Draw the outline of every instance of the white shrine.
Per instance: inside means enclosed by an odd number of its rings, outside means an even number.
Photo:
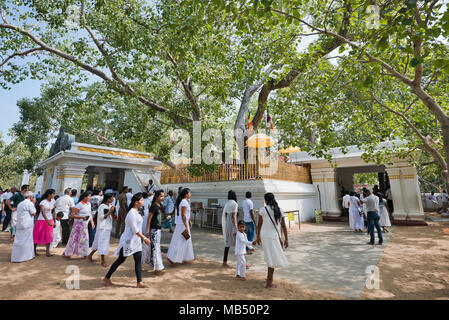
[[[80,191],[86,174],[87,186],[95,186],[99,188],[110,187],[120,190],[125,185],[133,189],[134,193],[143,191],[151,178],[156,184],[160,186],[159,181],[160,173],[154,169],[161,166],[161,162],[153,159],[149,153],[140,152],[131,150],[114,148],[80,143],[75,142],[73,137],[61,130],[58,139],[52,148],[50,157],[38,164],[44,171],[39,190],[42,194],[45,190],[50,188],[55,189],[58,195],[62,195],[65,189],[69,187]]]
[[[317,204],[321,209],[323,213],[329,217],[338,217],[342,215],[341,196],[341,189],[353,191],[353,177],[354,173],[373,172],[384,174],[389,181],[391,188],[394,211],[393,215],[395,222],[424,222],[424,214],[418,178],[416,168],[406,159],[401,159],[393,156],[391,165],[381,165],[379,166],[374,163],[367,163],[362,158],[363,151],[355,146],[349,146],[344,154],[340,148],[332,148],[332,163],[326,159],[314,157],[305,152],[292,153],[290,159],[291,163],[306,165],[311,165],[311,172],[312,182],[317,192]],[[390,143],[383,143],[379,144],[378,149],[384,148],[392,150],[394,145],[399,146],[404,143],[398,141],[394,141]],[[409,160],[415,155],[409,154]]]

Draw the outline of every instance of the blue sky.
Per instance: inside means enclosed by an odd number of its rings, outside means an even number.
[[[7,143],[11,143],[11,138],[8,134],[9,130],[15,122],[19,121],[19,112],[17,107],[16,102],[22,98],[30,98],[35,97],[40,95],[40,85],[44,82],[37,80],[28,79],[16,85],[11,85],[12,88],[9,90],[5,90],[0,87],[0,131],[1,131],[3,140]]]

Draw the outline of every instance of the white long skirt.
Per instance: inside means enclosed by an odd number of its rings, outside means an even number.
[[[193,250],[192,237],[188,238],[190,239],[186,241],[182,233],[185,229],[184,223],[177,223],[175,228],[173,234],[169,247],[167,254],[167,258],[173,262],[177,263],[181,263],[185,261],[189,261],[194,259],[194,254]],[[188,230],[190,234],[190,230],[188,229]]]
[[[96,232],[93,244],[92,245],[92,250],[98,250],[99,255],[108,255],[109,253],[110,241],[111,230],[99,229]]]
[[[354,219],[354,226],[355,230],[364,230],[364,218],[363,214],[361,215],[360,216],[360,212],[357,210],[356,214],[355,212],[353,217]]]
[[[357,208],[350,208],[349,211],[349,225],[350,229],[355,230],[355,219],[356,221],[355,215],[357,214],[358,216],[359,212]]]
[[[391,226],[391,222],[390,221],[388,212],[385,206],[381,206],[383,207],[380,207],[380,213],[379,211],[380,218],[379,223],[381,227],[389,227]]]
[[[261,234],[261,239],[262,245],[264,252],[264,260],[269,268],[277,268],[284,267],[288,266],[288,261],[281,245],[278,237],[274,238],[269,237],[265,237]]]
[[[17,229],[17,230],[12,248],[11,262],[22,262],[30,260],[35,257],[34,250],[33,231],[33,227],[25,229]]]

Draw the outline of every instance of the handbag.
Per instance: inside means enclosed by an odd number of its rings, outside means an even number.
[[[187,240],[190,238],[190,234],[188,232],[186,228],[181,234],[182,234],[186,241]]]
[[[265,205],[265,209],[271,221],[272,222],[275,229],[278,235],[280,243],[282,248],[284,247],[283,243],[281,239],[281,237],[277,228],[277,226],[271,216],[269,212],[267,207]]]

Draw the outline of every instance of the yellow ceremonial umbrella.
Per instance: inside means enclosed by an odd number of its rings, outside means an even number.
[[[247,142],[246,143],[247,146],[253,148],[266,148],[270,147],[274,145],[274,141],[271,137],[264,134],[255,134],[248,138]]]
[[[284,148],[280,150],[280,153],[283,154],[298,152],[302,151],[301,150],[299,147],[295,147],[289,146],[288,148]]]

